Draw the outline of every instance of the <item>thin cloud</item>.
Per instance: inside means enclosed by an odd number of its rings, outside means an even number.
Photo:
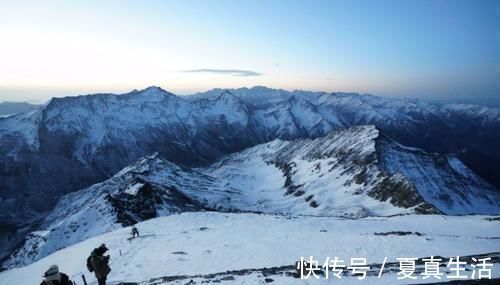
[[[260,76],[263,74],[258,72],[247,70],[227,69],[197,69],[193,70],[188,70],[184,72],[195,73],[205,73],[222,74],[226,74],[234,76],[240,76],[244,77],[253,76]]]

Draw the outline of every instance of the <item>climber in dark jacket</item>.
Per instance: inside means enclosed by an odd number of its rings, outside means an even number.
[[[65,273],[59,272],[59,269],[57,265],[53,265],[43,274],[44,280],[39,284],[42,285],[73,285],[72,281],[69,278]]]
[[[132,228],[131,235],[132,233],[132,238],[135,238],[136,234],[138,238],[139,236],[139,232],[136,226],[133,226]]]
[[[106,283],[107,275],[110,273],[111,269],[109,265],[110,256],[104,256],[104,253],[109,249],[103,244],[92,251],[90,261],[99,285],[105,285]]]

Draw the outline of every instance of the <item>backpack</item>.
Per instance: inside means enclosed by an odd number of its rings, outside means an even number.
[[[92,256],[90,256],[87,258],[87,262],[86,265],[89,272],[93,272],[94,270],[93,266],[92,265],[91,260]]]
[[[61,274],[61,281],[62,285],[72,285],[73,283],[66,274],[62,273]]]

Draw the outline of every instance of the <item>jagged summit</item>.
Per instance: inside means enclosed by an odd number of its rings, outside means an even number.
[[[152,99],[164,99],[164,97],[168,97],[175,96],[174,94],[165,90],[160,87],[156,86],[151,86],[144,89],[137,91],[132,91],[132,92],[121,95],[122,96],[134,96],[132,95],[143,97],[148,97]]]

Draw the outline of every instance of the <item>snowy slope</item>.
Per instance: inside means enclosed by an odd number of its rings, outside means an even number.
[[[40,281],[42,273],[52,264],[59,264],[59,268],[81,284],[81,274],[85,274],[88,280],[95,282],[94,278],[86,269],[85,260],[93,248],[104,242],[110,249],[112,271],[108,279],[112,285],[116,281],[139,282],[169,276],[186,276],[171,282],[155,282],[154,284],[186,284],[191,279],[217,282],[217,276],[211,277],[207,274],[245,269],[268,268],[293,265],[295,261],[311,256],[320,261],[337,256],[349,264],[349,258],[366,257],[368,264],[381,264],[386,256],[388,262],[397,262],[397,257],[458,256],[483,254],[499,251],[498,239],[500,232],[497,221],[490,221],[486,216],[472,216],[456,217],[427,215],[384,218],[369,218],[356,220],[335,218],[278,216],[271,215],[206,213],[187,213],[154,219],[137,224],[142,237],[129,242],[130,228],[121,229],[89,239],[48,256],[28,266],[0,273],[0,284],[35,284]],[[407,284],[415,281],[397,280],[397,276],[387,268],[381,280],[375,277],[362,281],[347,275],[341,280],[304,281],[285,275],[262,276],[262,274],[235,275],[231,278],[219,282],[223,284],[263,284],[266,277],[271,278],[280,284],[329,284],[333,281],[341,284]],[[494,277],[500,277],[500,267],[496,264],[492,272]],[[206,275],[197,279],[189,276]],[[446,267],[441,271],[446,274]]]

